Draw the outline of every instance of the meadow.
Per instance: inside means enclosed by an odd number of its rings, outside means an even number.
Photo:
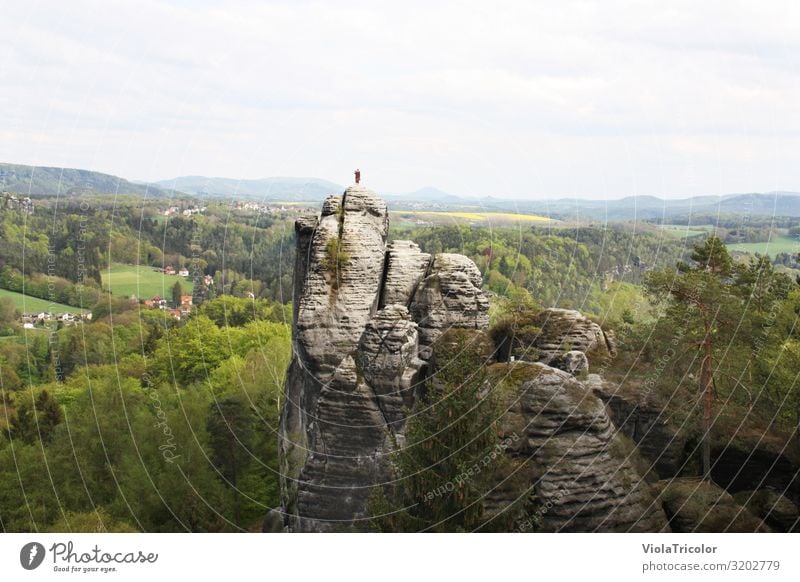
[[[800,241],[784,235],[782,236],[777,236],[770,242],[746,243],[738,243],[726,245],[730,252],[740,252],[752,254],[758,253],[763,255],[768,254],[773,258],[778,254],[783,252],[788,253],[796,253],[800,252]]]
[[[448,211],[415,211],[399,210],[390,212],[393,219],[409,221],[421,221],[432,224],[450,224],[457,223],[480,224],[485,226],[502,224],[509,225],[520,223],[542,223],[555,222],[551,219],[543,216],[527,214],[496,212]]]
[[[152,267],[144,265],[116,264],[101,272],[103,287],[111,291],[113,295],[120,297],[128,297],[134,295],[140,299],[149,299],[155,295],[170,299],[174,282],[180,282],[185,295],[192,294],[194,284],[190,279],[175,275],[167,275],[157,271]]]
[[[53,303],[47,300],[29,296],[4,289],[0,289],[0,298],[7,297],[13,300],[15,306],[20,312],[27,313],[38,313],[42,312],[57,313],[74,313],[76,314],[81,312],[80,308],[58,303]]]
[[[676,238],[691,238],[707,234],[711,230],[713,230],[713,226],[709,225],[695,226],[691,226],[675,224],[663,224],[659,227],[668,234]]]

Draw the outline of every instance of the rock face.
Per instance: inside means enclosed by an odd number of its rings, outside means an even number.
[[[588,358],[584,352],[577,350],[572,350],[563,355],[560,359],[560,363],[559,368],[575,376],[576,376],[589,372],[589,365]]]
[[[420,283],[427,273],[431,263],[431,256],[420,251],[419,246],[410,241],[398,240],[388,244],[386,255],[386,273],[381,298],[381,306],[394,304],[409,305]]]
[[[782,439],[772,440],[767,433],[763,438],[737,434],[734,439],[727,438],[722,442],[712,444],[712,469],[711,474],[714,481],[731,492],[769,488],[781,492],[794,503],[800,503],[800,468],[796,454],[790,454],[792,448]]]
[[[282,509],[286,528],[291,531],[333,531],[349,529],[366,517],[370,491],[392,478],[388,454],[403,441],[406,409],[412,406],[426,371],[427,346],[449,327],[480,328],[488,325],[488,301],[481,290],[481,274],[471,260],[459,255],[442,255],[432,258],[411,241],[396,241],[387,245],[388,215],[385,202],[359,184],[349,187],[342,196],[330,196],[324,203],[320,218],[303,218],[296,221],[297,247],[294,288],[293,359],[287,372],[284,407],[281,414],[280,443],[282,478]]]
[[[369,498],[376,487],[394,480],[390,454],[405,441],[406,413],[416,402],[432,366],[433,344],[450,328],[469,329],[486,336],[489,302],[482,290],[482,275],[471,259],[455,254],[428,255],[410,240],[387,244],[388,218],[386,204],[363,186],[355,185],[325,201],[320,216],[296,221],[297,249],[294,286],[293,358],[287,373],[279,434],[282,500],[280,511],[271,511],[263,526],[266,531],[342,531],[356,529],[368,518]],[[636,455],[622,435],[616,435],[603,403],[585,382],[543,363],[521,363],[492,365],[492,373],[506,411],[499,421],[504,433],[518,436],[504,452],[517,473],[499,485],[486,503],[487,513],[499,512],[534,493],[538,509],[534,515],[521,512],[520,530],[528,519],[537,531],[659,531],[667,527],[665,517],[635,465]],[[586,373],[587,353],[610,353],[614,346],[598,326],[572,310],[548,310],[541,315],[541,343],[537,346],[548,362],[558,359],[574,374]]]
[[[658,406],[625,391],[624,387],[605,382],[599,376],[591,374],[587,381],[592,387],[594,391],[606,404],[610,417],[619,430],[635,443],[639,452],[659,478],[664,479],[678,476],[689,469],[686,450],[688,448],[686,435],[668,422],[668,414],[664,412],[663,406]]]
[[[800,531],[800,511],[796,505],[779,492],[767,489],[756,491],[743,491],[734,495],[734,499],[756,516],[763,520],[773,531],[790,533]]]
[[[712,482],[698,479],[674,479],[663,483],[659,498],[669,519],[673,531],[677,533],[749,533],[769,531],[768,527],[748,510],[737,503],[731,495]]]
[[[488,316],[489,301],[481,289],[482,283],[482,276],[475,264],[465,256],[445,253],[436,256],[427,275],[418,286],[411,302],[410,308],[413,318],[419,323],[420,343],[429,348],[448,328],[487,329],[489,321]]]
[[[494,364],[491,375],[499,382],[502,405],[507,411],[501,420],[503,435],[514,437],[505,453],[521,463],[517,472],[526,477],[511,487],[501,488],[487,504],[494,510],[500,510],[512,503],[526,490],[534,493],[539,506],[529,517],[518,524],[520,530],[589,532],[596,531],[621,532],[629,531],[644,532],[668,530],[666,516],[634,464],[637,459],[634,448],[614,428],[602,402],[587,385],[567,373],[540,363],[519,362],[514,364]]]
[[[565,309],[551,308],[542,311],[535,319],[541,330],[534,343],[534,347],[538,350],[538,360],[545,363],[559,363],[566,352],[577,351],[589,354],[589,361],[592,354],[603,357],[615,354],[613,336],[604,332],[601,327],[584,316],[578,311]]]
[[[413,407],[416,395],[415,391],[420,385],[424,362],[418,358],[419,346],[417,324],[411,321],[407,308],[398,304],[392,304],[380,310],[367,325],[362,336],[357,354],[357,365],[363,375],[363,379],[373,390],[377,404],[383,416],[386,425],[391,428],[396,437],[401,437],[405,416],[404,409]]]

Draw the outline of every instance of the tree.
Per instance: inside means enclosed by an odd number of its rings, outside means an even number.
[[[183,294],[183,290],[180,281],[176,281],[172,288],[172,302],[174,307],[177,308],[181,306],[181,297]]]
[[[219,398],[211,407],[207,428],[211,450],[211,459],[220,474],[232,490],[233,496],[234,524],[241,527],[241,493],[238,487],[238,481],[252,460],[253,429],[256,418],[252,410],[244,398],[237,393]]]
[[[16,391],[22,388],[22,383],[15,369],[4,362],[0,361],[0,391],[4,394],[7,392]]]
[[[739,267],[736,271],[736,284],[739,295],[759,314],[768,312],[775,302],[786,298],[794,286],[789,276],[784,273],[776,272],[773,265],[768,256],[757,254],[751,258],[748,265]]]
[[[180,386],[187,386],[194,382],[203,380],[225,359],[230,356],[231,348],[222,331],[207,317],[200,315],[189,320],[186,325],[172,329],[159,341],[155,353],[153,369],[162,379]],[[239,328],[232,328],[227,335],[231,336]]]
[[[427,396],[421,400],[409,418],[406,433],[406,443],[394,456],[398,485],[396,491],[385,494],[380,490],[373,494],[370,511],[378,528],[387,531],[437,531],[441,532],[472,531],[481,526],[483,514],[483,500],[493,485],[491,475],[498,470],[500,462],[496,448],[499,438],[494,426],[496,406],[486,387],[485,360],[491,351],[489,339],[475,331],[454,329],[449,331],[438,340],[435,349],[436,372],[427,385]],[[491,457],[493,465],[487,467],[481,461]]]
[[[16,326],[17,318],[17,310],[11,298],[7,297],[2,297],[0,300],[0,335],[12,335]]]
[[[680,268],[686,270],[692,270],[708,272],[718,277],[726,277],[730,276],[733,269],[733,263],[731,258],[723,241],[715,235],[711,235],[703,244],[695,244],[690,258],[695,262],[695,266],[689,266],[681,263]]]
[[[91,307],[92,318],[92,322],[96,323],[106,318],[119,315],[124,312],[136,309],[137,306],[127,299],[114,297],[110,293],[105,295],[95,304]]]
[[[9,429],[12,439],[18,439],[30,444],[34,442],[37,438],[46,443],[50,442],[56,426],[61,423],[63,416],[59,405],[46,389],[42,389],[33,401],[27,399],[17,403],[16,414],[12,418]]]
[[[650,273],[645,282],[646,289],[651,296],[667,302],[667,316],[676,328],[686,326],[687,335],[698,340],[696,345],[700,351],[699,396],[702,403],[702,429],[701,433],[702,471],[704,478],[710,478],[711,462],[710,442],[714,399],[714,358],[715,342],[721,328],[731,328],[737,316],[738,303],[732,293],[732,283],[733,263],[723,242],[717,236],[711,235],[704,243],[695,245],[691,257],[694,264],[678,263],[676,271],[666,269]]]

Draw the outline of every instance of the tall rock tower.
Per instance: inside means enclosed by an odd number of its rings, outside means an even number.
[[[289,531],[335,531],[350,528],[366,517],[368,501],[374,487],[392,480],[389,456],[395,443],[402,443],[406,409],[411,407],[425,371],[431,343],[448,327],[486,328],[488,321],[488,301],[481,290],[481,274],[471,260],[459,255],[440,255],[434,260],[411,241],[397,241],[387,245],[388,217],[386,203],[360,184],[354,184],[341,195],[326,199],[320,217],[302,218],[296,222],[297,246],[294,287],[293,358],[287,376],[280,431],[282,483],[282,508]]]

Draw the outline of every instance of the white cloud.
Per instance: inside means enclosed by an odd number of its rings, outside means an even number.
[[[374,188],[397,191],[432,184],[455,193],[535,196],[576,194],[603,198],[639,194],[672,196],[748,190],[800,189],[800,168],[795,153],[800,130],[798,74],[800,8],[791,2],[683,3],[632,2],[505,3],[241,2],[80,1],[67,3],[14,3],[3,10],[9,35],[0,51],[0,106],[5,114],[0,160],[85,167],[153,180],[186,173],[246,177],[274,175],[316,175],[345,183],[353,166],[360,166]]]

